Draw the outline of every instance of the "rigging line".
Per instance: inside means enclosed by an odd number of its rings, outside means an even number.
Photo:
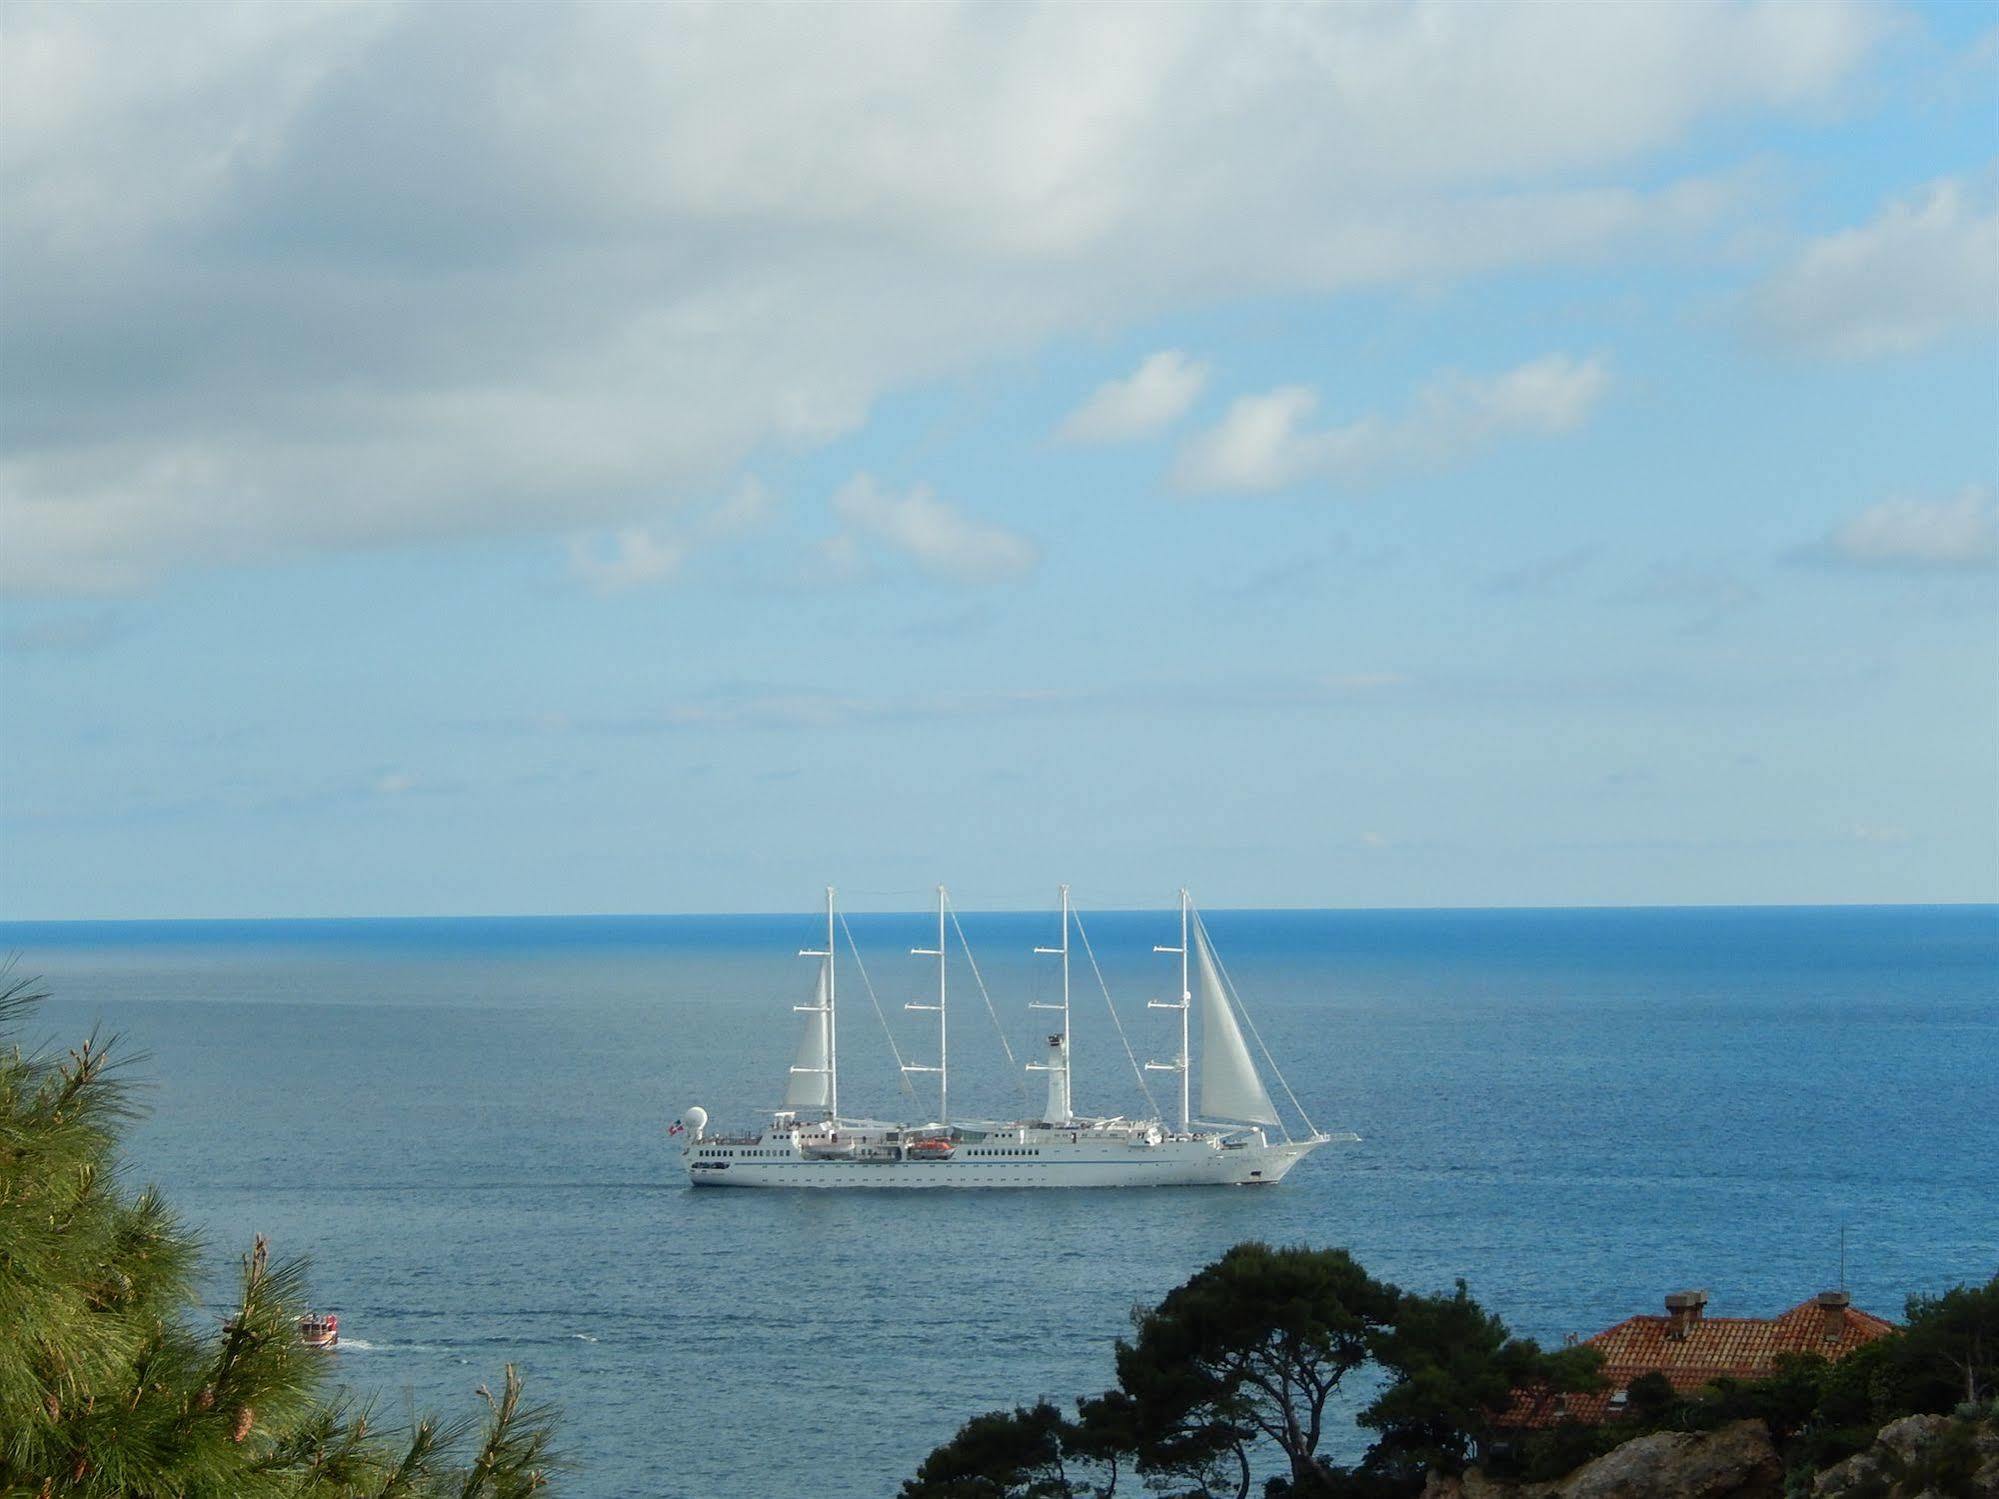
[[[861,976],[897,1067],[898,1082],[903,1093],[913,1099],[915,1095],[902,1064],[900,1053],[870,980],[847,922],[845,912],[840,910],[838,917],[856,966]]]
[[[1153,1117],[1160,1118],[1160,1112],[1145,1081],[1143,1071],[1133,1052],[1098,964],[1079,913],[1072,908],[1071,915],[1104,997],[1115,1028],[1139,1086]]]
[[[1309,1131],[1315,1136],[1319,1134],[1315,1124],[1306,1113],[1261,1036],[1221,958],[1215,950],[1200,912],[1196,908],[1194,918],[1209,957],[1213,962],[1232,995],[1237,1010],[1248,1025],[1267,1063]]]
[[[1028,1092],[1024,1075],[1016,1060],[999,1021],[996,1010],[984,983],[974,956],[960,924],[955,904],[946,896],[946,908],[979,989],[1007,1059],[1009,1070],[1020,1090],[1025,1108],[1031,1111],[1033,1106]]]

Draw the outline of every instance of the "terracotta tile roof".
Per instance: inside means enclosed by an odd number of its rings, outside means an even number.
[[[1815,1296],[1772,1319],[1695,1317],[1681,1336],[1674,1336],[1672,1315],[1635,1315],[1585,1341],[1602,1354],[1602,1391],[1560,1397],[1542,1389],[1513,1390],[1507,1409],[1495,1424],[1510,1429],[1540,1429],[1562,1424],[1595,1424],[1624,1415],[1624,1404],[1616,1398],[1638,1377],[1654,1371],[1664,1374],[1678,1394],[1690,1394],[1721,1377],[1747,1381],[1771,1377],[1781,1354],[1818,1354],[1833,1361],[1897,1329],[1891,1322],[1848,1306],[1823,1307]]]

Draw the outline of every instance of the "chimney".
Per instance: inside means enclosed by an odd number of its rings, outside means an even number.
[[[1683,1340],[1694,1324],[1702,1320],[1709,1293],[1704,1289],[1690,1289],[1667,1294],[1665,1301],[1669,1323],[1666,1334],[1669,1339]]]
[[[1822,1338],[1828,1342],[1838,1342],[1846,1330],[1846,1313],[1851,1301],[1850,1294],[1843,1289],[1818,1293],[1816,1303],[1820,1310]]]

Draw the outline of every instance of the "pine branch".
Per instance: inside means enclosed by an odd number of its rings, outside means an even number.
[[[17,1036],[43,993],[0,969],[0,1497],[15,1499],[505,1499],[545,1494],[553,1467],[551,1411],[522,1406],[520,1380],[511,1367],[500,1399],[487,1395],[488,1418],[467,1468],[456,1459],[479,1424],[472,1418],[414,1420],[406,1434],[372,1431],[367,1408],[319,1394],[329,1362],[300,1344],[297,1322],[307,1303],[304,1260],[273,1261],[262,1237],[244,1258],[236,1303],[220,1327],[200,1332],[194,1288],[199,1246],[153,1188],[130,1195],[120,1188],[117,1149],[122,1127],[135,1111],[124,1071],[136,1059],[98,1032],[70,1051],[24,1050]]]
[[[375,1492],[374,1499],[411,1499],[420,1495],[441,1492],[437,1485],[445,1476],[443,1465],[450,1453],[471,1429],[472,1421],[463,1418],[447,1423],[430,1414],[414,1419],[404,1455]]]
[[[490,1408],[485,1437],[459,1491],[461,1499],[520,1499],[543,1492],[549,1481],[549,1471],[554,1464],[552,1447],[556,1413],[548,1406],[521,1408],[522,1383],[514,1365],[506,1365],[503,1393],[497,1399],[483,1385],[479,1392]]]

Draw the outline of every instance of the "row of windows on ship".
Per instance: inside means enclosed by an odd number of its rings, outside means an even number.
[[[792,1158],[795,1153],[790,1150],[773,1150],[747,1149],[738,1151],[713,1148],[703,1148],[696,1151],[697,1156],[739,1158]],[[991,1157],[1016,1157],[1039,1156],[1041,1151],[1034,1148],[970,1148],[963,1153],[968,1156]]]

